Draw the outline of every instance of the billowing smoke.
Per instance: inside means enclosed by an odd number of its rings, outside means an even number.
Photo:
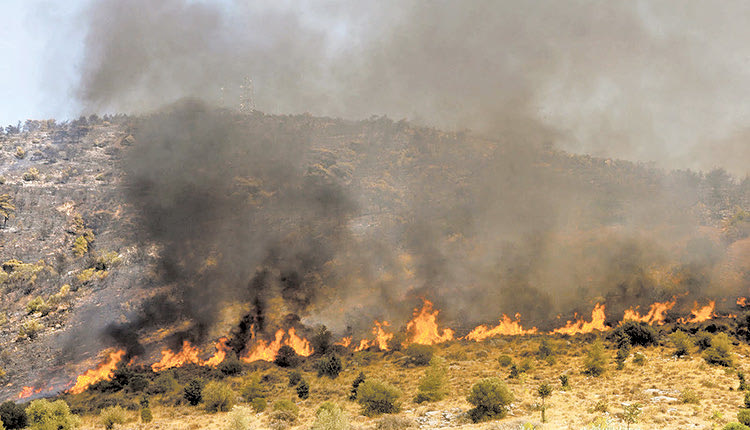
[[[78,96],[89,110],[152,111],[137,121],[134,132],[137,143],[126,160],[127,196],[138,214],[144,244],[156,244],[160,262],[149,300],[128,323],[110,326],[109,334],[137,355],[142,332],[184,319],[188,324],[173,340],[205,341],[230,310],[236,323],[234,349],[240,350],[251,330],[321,322],[340,332],[365,329],[374,317],[402,323],[421,296],[432,299],[457,326],[494,320],[502,313],[521,313],[525,320],[540,327],[553,325],[555,315],[587,311],[596,302],[606,303],[617,319],[627,307],[679,297],[682,312],[696,299],[734,296],[746,287],[725,232],[735,207],[748,204],[748,188],[725,177],[678,171],[668,173],[646,165],[566,154],[554,148],[561,144],[602,153],[592,140],[608,139],[609,153],[672,161],[689,156],[691,150],[672,156],[661,140],[681,139],[692,132],[650,121],[667,118],[664,106],[681,93],[695,99],[706,94],[704,68],[691,63],[687,50],[673,33],[652,28],[661,12],[638,4],[529,3],[511,2],[434,3],[430,2],[325,3],[300,11],[227,2],[219,6],[183,0],[95,1],[86,17],[88,33]],[[244,115],[221,107],[238,105],[244,77],[254,79],[253,101],[260,110],[285,113],[310,112],[358,119],[385,113],[455,130],[471,127],[484,137],[463,131],[446,133],[376,117],[359,122],[300,116]],[[615,110],[619,120],[602,113],[623,100],[632,107],[632,97],[657,103],[641,110]],[[560,128],[560,121],[589,119],[599,131],[587,137],[576,122]],[[632,93],[622,94],[634,81],[644,84]],[[727,272],[738,274],[731,283],[723,283]],[[580,107],[586,118],[568,113]],[[658,84],[669,73],[671,85]],[[705,137],[706,127],[692,133]],[[568,96],[579,104],[559,101]]]

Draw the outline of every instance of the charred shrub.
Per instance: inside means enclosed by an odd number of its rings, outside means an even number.
[[[301,361],[301,357],[297,354],[293,348],[287,345],[283,345],[279,350],[275,358],[274,362],[277,366],[287,368],[294,368],[298,366]]]
[[[414,344],[410,344],[404,351],[407,357],[406,364],[414,366],[425,366],[429,364],[434,352],[434,348],[428,345]]]
[[[183,397],[189,404],[194,406],[199,404],[202,399],[203,387],[204,385],[202,380],[198,379],[193,379],[186,385],[183,391]]]
[[[333,379],[337,378],[342,369],[342,363],[340,358],[336,354],[332,354],[322,358],[316,362],[316,369],[318,373],[318,377],[327,376]]]
[[[4,425],[7,430],[12,430],[24,428],[27,424],[27,417],[25,409],[20,405],[18,405],[14,402],[9,400],[0,405],[0,420]]]
[[[469,415],[473,422],[477,422],[502,418],[507,414],[507,408],[513,400],[513,395],[505,383],[497,377],[493,377],[483,379],[473,385],[471,391],[467,397],[467,401],[476,407],[468,411]]]
[[[620,347],[624,344],[629,344],[633,346],[643,346],[645,347],[658,344],[658,334],[655,329],[646,323],[642,322],[627,321],[622,323],[612,331],[608,338],[614,342]]]
[[[359,385],[357,392],[357,400],[363,409],[363,414],[367,416],[374,416],[386,413],[386,414],[397,413],[400,409],[399,399],[402,392],[395,387],[382,381],[374,380],[368,380]]]

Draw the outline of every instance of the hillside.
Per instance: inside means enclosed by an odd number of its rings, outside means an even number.
[[[507,428],[538,420],[536,385],[570,373],[572,389],[553,392],[546,428],[579,428],[622,411],[621,402],[643,403],[642,428],[710,428],[732,419],[743,397],[736,389],[736,371],[704,364],[696,345],[688,359],[674,359],[668,334],[683,329],[698,340],[701,333],[728,332],[732,337],[737,369],[744,369],[748,352],[744,311],[750,268],[750,179],[738,180],[719,169],[710,172],[664,171],[647,165],[561,152],[545,141],[518,141],[516,136],[479,137],[467,132],[449,133],[377,116],[363,121],[222,111],[189,100],[152,115],[90,117],[68,122],[30,121],[0,133],[0,192],[12,205],[0,238],[2,304],[0,308],[0,399],[27,400],[60,394],[92,426],[98,409],[117,403],[137,411],[141,395],[150,394],[157,428],[210,428],[227,419],[226,414],[207,415],[183,404],[180,391],[194,376],[222,380],[240,393],[253,377],[261,377],[269,402],[296,394],[286,383],[287,370],[271,365],[282,343],[291,345],[299,334],[304,378],[310,383],[310,398],[301,402],[300,428],[311,423],[319,403],[331,399],[343,405],[358,428],[372,428],[379,421],[360,415],[360,407],[346,399],[356,374],[377,375],[403,390],[403,415],[429,429],[442,424],[464,428]],[[611,369],[601,378],[579,375],[590,340],[613,332],[631,310],[659,334],[654,346],[635,348],[647,357],[642,368],[628,355],[624,371]],[[532,367],[508,382],[516,397],[509,418],[496,424],[469,424],[465,396],[478,378],[509,375],[497,358],[507,353],[517,364],[530,359]],[[406,364],[408,345],[427,343],[447,361],[451,396],[429,406],[412,402],[424,368]],[[116,350],[122,350],[126,382],[118,388],[102,382],[79,394],[67,393],[82,373],[97,366]],[[190,347],[198,348],[169,365],[179,386],[160,393],[128,387],[133,371],[153,387],[158,376],[149,366]],[[329,330],[345,368],[337,379],[315,376],[314,362],[324,353],[315,339]],[[458,340],[482,325],[492,326],[508,314],[507,324],[528,335]],[[221,375],[207,361],[221,337],[219,351],[241,360],[239,375]],[[584,321],[594,323],[597,306],[606,308],[594,329],[546,334]],[[421,308],[435,332],[423,339],[413,324]],[[554,344],[554,361],[538,356],[536,351],[546,337]],[[252,416],[262,426],[276,425],[269,412]],[[659,317],[644,318],[653,304],[668,304]],[[698,393],[698,403],[680,401],[688,388]],[[609,359],[614,358],[616,339],[607,338]],[[265,346],[272,351],[256,362]],[[381,344],[378,335],[391,335]]]

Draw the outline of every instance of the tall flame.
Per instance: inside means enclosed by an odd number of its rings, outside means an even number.
[[[228,338],[222,336],[217,342],[215,346],[217,351],[214,355],[204,362],[204,365],[212,367],[216,367],[224,361],[226,354],[230,348],[227,344],[228,342]]]
[[[519,335],[536,334],[538,331],[536,327],[533,327],[529,329],[524,329],[520,323],[520,314],[515,315],[516,320],[515,321],[506,315],[503,314],[498,325],[492,328],[485,325],[481,325],[472,330],[469,334],[465,336],[466,339],[473,340],[478,342],[490,337],[501,335]]]
[[[666,312],[674,307],[677,301],[673,300],[668,302],[657,302],[651,305],[648,313],[642,316],[638,313],[637,309],[630,309],[626,310],[623,317],[623,321],[629,321],[644,322],[650,325],[663,325],[665,321],[665,316]]]
[[[296,331],[293,327],[286,332],[281,328],[275,333],[275,337],[273,341],[269,342],[262,340],[256,340],[255,331],[251,331],[252,335],[251,339],[252,347],[240,358],[246,362],[251,362],[259,360],[268,361],[273,361],[283,345],[287,345],[294,349],[296,353],[302,356],[310,356],[314,351],[307,340],[296,335]]]
[[[739,297],[736,302],[737,305],[744,307],[748,306],[748,299],[745,297]]]
[[[578,319],[577,321],[567,321],[567,324],[563,327],[553,330],[553,333],[567,334],[572,335],[582,333],[589,333],[595,330],[604,331],[609,330],[609,327],[605,325],[605,306],[597,303],[591,314],[592,322],[587,322],[582,319]]]
[[[90,369],[83,374],[77,377],[75,385],[68,391],[73,394],[78,394],[83,392],[91,385],[99,381],[111,379],[118,364],[121,361],[125,354],[125,350],[119,350],[109,353],[108,358],[94,369]]]
[[[394,334],[388,332],[383,328],[391,325],[386,321],[380,322],[375,319],[372,331],[374,338],[373,340],[362,339],[357,347],[354,351],[361,351],[371,347],[376,346],[382,351],[386,351],[389,349],[388,344],[390,340],[394,337]]]
[[[423,299],[424,302],[421,310],[415,309],[413,319],[407,323],[407,343],[414,343],[426,345],[432,345],[448,341],[454,339],[454,332],[451,328],[446,328],[440,331],[437,322],[437,318],[439,311],[433,309],[433,305],[430,301]]]
[[[335,344],[335,345],[339,345],[344,347],[345,348],[349,348],[352,342],[352,337],[350,336],[348,337],[343,337],[342,340],[336,343]]]
[[[176,353],[169,349],[161,350],[162,357],[159,362],[152,364],[151,368],[154,372],[158,372],[175,367],[179,367],[187,363],[191,363],[200,365],[202,363],[199,357],[200,350],[196,347],[192,346],[189,341],[185,340],[180,351]]]
[[[715,305],[715,301],[711,300],[706,306],[699,307],[697,302],[695,302],[692,310],[691,311],[692,316],[688,319],[682,318],[678,322],[685,323],[693,323],[702,322],[713,318],[714,314]]]

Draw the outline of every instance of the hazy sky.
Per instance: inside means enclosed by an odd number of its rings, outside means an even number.
[[[0,125],[30,118],[71,118],[88,109],[134,112],[183,96],[215,97],[220,86],[238,86],[244,74],[254,78],[259,110],[276,113],[302,112],[356,118],[385,114],[447,128],[468,128],[501,135],[503,126],[516,120],[508,113],[515,109],[557,131],[556,143],[566,150],[644,161],[670,167],[707,169],[722,165],[741,177],[748,172],[750,141],[750,8],[749,2],[651,1],[594,2],[584,1],[404,1],[354,2],[327,0],[296,2],[289,1],[191,0],[1,0],[0,9],[5,21],[0,30]]]

